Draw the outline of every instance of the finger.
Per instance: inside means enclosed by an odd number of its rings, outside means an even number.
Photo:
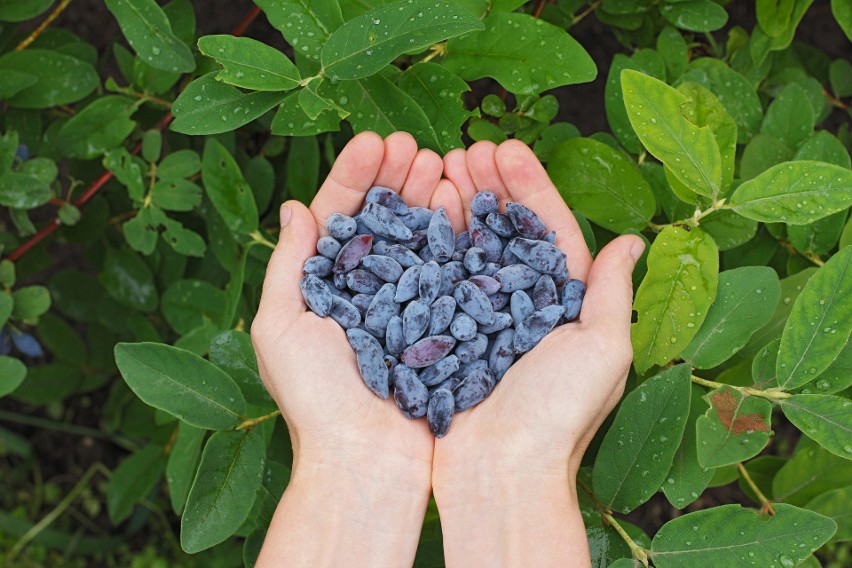
[[[568,255],[568,267],[572,277],[585,281],[592,259],[581,230],[570,210],[553,184],[536,156],[526,144],[516,140],[510,140],[502,144],[497,148],[495,157],[498,170],[508,189],[512,201],[522,204],[535,212],[550,230],[557,234],[556,245]]]
[[[607,333],[626,338],[629,342],[633,298],[632,275],[636,262],[644,250],[645,244],[641,238],[633,235],[624,235],[610,242],[598,254],[589,273],[587,289],[580,316],[581,321],[592,326],[603,326]]]
[[[398,192],[401,190],[417,153],[417,144],[413,136],[406,132],[394,132],[384,139],[384,154],[382,162],[373,184],[391,189]]]
[[[465,218],[470,219],[470,204],[477,191],[475,185],[468,169],[467,160],[467,154],[466,150],[460,148],[452,150],[444,156],[443,162],[444,174],[446,178],[453,182],[461,198],[465,213]]]
[[[466,160],[471,177],[478,192],[491,191],[495,193],[502,204],[509,199],[509,192],[498,170],[495,155],[497,147],[492,141],[480,141],[471,146],[466,155]]]
[[[281,206],[281,218],[282,228],[278,242],[268,264],[262,290],[262,294],[258,313],[262,312],[280,319],[282,324],[290,322],[306,309],[301,295],[300,284],[304,262],[315,253],[316,242],[319,237],[317,223],[308,208],[296,200],[290,200]]]
[[[383,160],[385,145],[381,137],[374,132],[362,132],[354,137],[341,152],[337,158],[327,178],[318,191],[310,206],[310,210],[319,226],[324,228],[327,217],[334,213],[353,215],[359,211],[367,192],[373,185]]]
[[[442,172],[442,160],[435,152],[424,148],[418,152],[413,162],[401,191],[401,196],[408,206],[428,208],[433,194],[441,178]]]
[[[444,207],[455,232],[457,233],[466,230],[466,220],[461,198],[458,191],[453,183],[448,180],[441,180],[435,189],[429,207],[434,210]]]

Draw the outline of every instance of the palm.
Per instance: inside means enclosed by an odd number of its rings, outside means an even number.
[[[620,395],[630,358],[629,329],[629,310],[621,314],[622,324],[616,329],[594,322],[608,315],[610,307],[604,306],[600,295],[589,294],[579,322],[557,328],[535,348],[515,363],[489,398],[476,407],[455,417],[449,435],[436,445],[436,465],[470,453],[472,444],[486,443],[494,447],[522,448],[530,454],[523,459],[535,459],[543,455],[569,455],[581,453]],[[572,277],[587,280],[592,269],[592,259],[576,222],[534,155],[525,145],[513,141],[497,149],[490,143],[475,144],[468,152],[454,151],[445,158],[445,175],[456,184],[458,197],[442,204],[453,210],[456,218],[468,219],[470,202],[477,191],[495,191],[503,205],[510,201],[521,203],[538,213],[546,224],[557,233],[557,245],[566,252]]]

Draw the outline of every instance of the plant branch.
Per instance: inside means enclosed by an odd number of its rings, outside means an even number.
[[[96,462],[90,466],[75,486],[61,502],[40,521],[29,529],[15,544],[5,558],[5,563],[8,567],[13,565],[12,561],[27,545],[31,541],[35,538],[45,529],[67,510],[73,502],[83,491],[87,486],[94,474],[99,472],[109,479],[111,473],[101,462]]]
[[[776,512],[772,504],[761,491],[751,477],[747,470],[742,463],[737,463],[737,468],[740,475],[755,494],[760,501],[763,512],[772,515]]]
[[[253,419],[249,419],[236,426],[235,430],[242,430],[249,429],[253,428],[259,424],[268,420],[276,417],[281,414],[281,410],[276,410],[270,413]]]
[[[825,261],[817,255],[813,253],[799,251],[794,245],[785,239],[778,239],[779,244],[790,252],[801,256],[816,265],[821,267],[825,265]]]
[[[612,515],[612,513],[597,497],[589,486],[581,479],[577,479],[577,484],[588,496],[606,524],[613,528],[625,542],[628,546],[634,559],[642,563],[645,567],[649,567],[649,559],[646,551],[634,541]]]
[[[737,386],[708,380],[692,375],[692,382],[709,388],[718,389],[726,386],[733,389],[737,390],[743,394],[749,396],[754,396],[766,399],[772,401],[777,401],[789,398],[793,395],[782,390],[773,390],[771,389],[763,390],[750,387]]]
[[[823,88],[823,93],[826,98],[831,104],[833,106],[842,110],[847,110],[850,108],[848,104],[845,103],[841,100],[832,95],[827,89]]]
[[[601,0],[596,0],[589,5],[586,9],[576,15],[572,19],[572,25],[576,25],[596,10],[601,4]]]
[[[24,49],[37,39],[51,24],[55,20],[63,13],[72,0],[61,0],[60,2],[40,25],[34,30],[21,42],[16,46],[15,51],[20,51]]]
[[[44,418],[0,410],[0,421],[5,421],[18,424],[62,432],[79,436],[83,436],[110,441],[122,447],[131,451],[137,450],[139,446],[127,438],[120,436],[111,436],[100,430],[71,423],[61,422],[57,422]]]

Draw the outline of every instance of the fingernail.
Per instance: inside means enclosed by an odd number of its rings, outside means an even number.
[[[632,246],[630,254],[634,262],[638,261],[644,251],[645,247],[645,243],[641,240],[637,240]]]
[[[291,219],[292,215],[292,211],[289,205],[283,204],[280,210],[280,224],[282,228],[288,225]]]

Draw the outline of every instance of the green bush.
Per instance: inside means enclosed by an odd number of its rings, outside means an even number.
[[[602,0],[402,0],[254,0],[286,42],[284,52],[249,37],[198,34],[190,0],[105,0],[126,39],[101,52],[58,23],[43,29],[26,21],[50,14],[52,0],[0,1],[0,317],[1,475],[17,489],[2,498],[0,537],[10,562],[38,565],[65,554],[108,564],[136,563],[216,566],[253,565],[274,508],[289,479],[291,456],[287,430],[261,383],[248,334],[277,226],[275,205],[286,197],[307,201],[353,132],[408,130],[422,146],[443,153],[473,140],[519,139],[532,146],[576,216],[593,253],[620,233],[638,233],[651,244],[635,272],[634,364],[627,395],[586,453],[579,491],[595,566],[630,566],[631,558],[657,566],[811,566],[848,560],[852,484],[852,416],[848,401],[852,376],[852,245],[849,99],[852,95],[852,65],[792,39],[812,1]],[[595,80],[597,65],[608,69],[603,105],[584,99],[582,113],[605,113],[610,131],[582,136],[575,125],[556,118],[573,85]],[[606,25],[622,49],[597,63],[565,29],[595,20]],[[104,443],[100,457],[49,459],[38,451],[55,430]],[[442,565],[438,514],[429,507],[417,566]],[[744,4],[757,15],[753,30],[727,25],[729,11]],[[834,19],[852,39],[852,8],[847,0],[831,0]],[[667,522],[660,527],[632,512],[650,500]],[[41,463],[74,482],[41,482]],[[180,515],[180,545],[195,558],[180,553],[172,531]],[[143,526],[155,535],[136,544]],[[222,475],[227,464],[241,476]]]

